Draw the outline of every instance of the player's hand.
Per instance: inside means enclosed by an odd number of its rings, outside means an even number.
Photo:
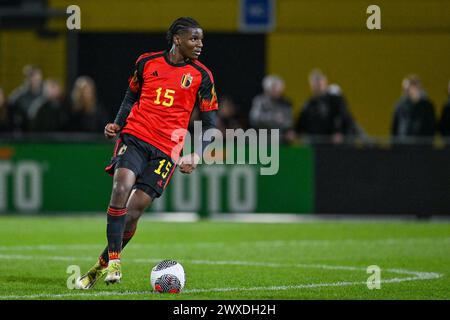
[[[199,154],[193,153],[192,154],[186,155],[181,158],[178,163],[181,172],[185,174],[189,174],[193,172],[197,166],[200,160]]]
[[[118,124],[113,123],[109,123],[105,126],[104,133],[105,137],[109,139],[115,138],[118,132],[119,132],[121,128]]]

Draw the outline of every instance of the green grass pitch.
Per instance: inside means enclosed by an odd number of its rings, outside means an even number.
[[[123,278],[120,284],[108,286],[101,280],[93,289],[85,291],[67,289],[67,281],[71,274],[66,272],[69,265],[78,265],[83,273],[94,263],[105,244],[106,217],[30,217],[4,216],[0,219],[0,299],[186,299],[191,300],[214,299],[444,299],[450,299],[450,224],[446,222],[361,222],[327,221],[283,224],[227,223],[204,221],[189,223],[156,222],[149,220],[141,220],[136,235],[124,251],[122,257]],[[184,266],[186,273],[186,287],[180,295],[151,293],[149,279],[150,269],[161,259],[175,259]],[[367,286],[367,266],[376,265],[381,268],[381,288],[369,290]]]

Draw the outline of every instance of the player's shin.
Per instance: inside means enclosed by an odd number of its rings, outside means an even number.
[[[102,267],[106,267],[108,266],[109,258],[109,253],[108,246],[106,246],[102,253],[99,257],[99,263]],[[130,231],[125,230],[123,234],[122,241],[122,251],[134,235],[134,234],[136,230],[135,228],[134,230]]]
[[[107,228],[108,250],[108,259],[110,263],[113,260],[120,260],[120,254],[122,250],[122,239],[125,227],[127,208],[115,208],[111,206],[108,208],[107,223]]]
[[[122,246],[121,248],[123,252],[123,250],[135,234],[137,228],[137,224],[138,220],[142,214],[140,211],[138,215],[133,215],[133,211],[128,210],[126,216],[125,222],[125,226],[122,238]],[[108,266],[109,258],[109,254],[108,245],[107,245],[99,257],[98,261],[99,263],[102,267],[106,267]]]
[[[127,245],[134,235],[136,230],[137,229],[134,229],[130,231],[125,230],[124,234],[123,235],[122,246],[122,250],[124,249],[126,245]]]

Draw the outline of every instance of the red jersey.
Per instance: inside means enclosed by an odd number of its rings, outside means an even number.
[[[169,61],[167,51],[153,53],[145,53],[137,59],[133,76],[129,82],[129,88],[134,92],[139,92],[140,96],[134,104],[121,132],[131,134],[144,141],[156,147],[177,161],[179,153],[173,153],[174,147],[183,145],[185,134],[181,135],[178,140],[172,140],[172,133],[179,128],[187,130],[191,114],[195,105],[199,106],[201,113],[219,109],[218,106],[213,77],[209,69],[196,60],[192,60],[178,64],[174,64]]]

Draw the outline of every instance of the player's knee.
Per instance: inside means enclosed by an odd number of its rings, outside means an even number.
[[[112,192],[114,197],[119,198],[127,198],[131,191],[133,185],[131,184],[119,182],[115,182],[113,185],[113,189]]]
[[[135,192],[127,205],[128,213],[137,219],[141,216],[150,205],[152,202],[152,198],[142,191],[138,189]]]

